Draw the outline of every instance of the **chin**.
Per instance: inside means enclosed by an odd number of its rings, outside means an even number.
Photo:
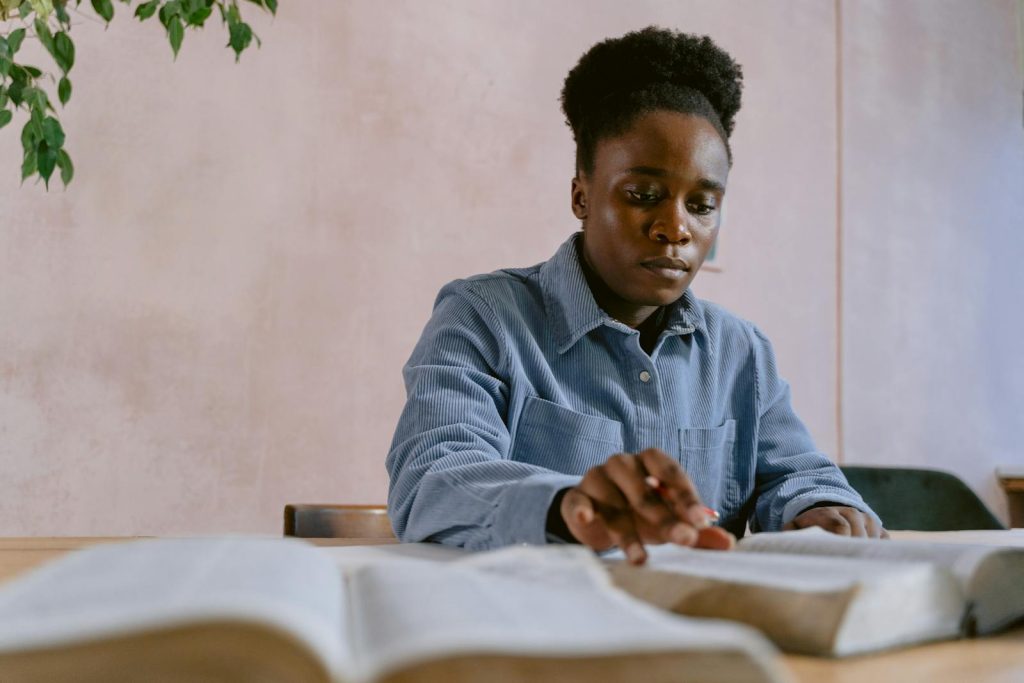
[[[666,306],[671,304],[678,300],[686,290],[685,287],[681,289],[668,291],[661,290],[654,292],[649,291],[637,297],[633,300],[636,304],[644,306]]]

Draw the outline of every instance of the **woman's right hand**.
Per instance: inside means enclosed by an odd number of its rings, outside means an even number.
[[[661,450],[652,448],[635,454],[622,453],[613,456],[604,463],[588,470],[579,485],[568,490],[561,499],[560,510],[565,525],[577,541],[598,551],[618,546],[632,564],[642,564],[648,557],[643,544],[674,543],[678,545],[727,550],[735,546],[735,537],[724,529],[710,525],[710,518],[695,488],[677,461]]]

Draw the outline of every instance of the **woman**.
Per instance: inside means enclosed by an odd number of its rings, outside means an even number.
[[[397,536],[406,541],[430,540],[478,549],[517,543],[579,542],[599,550],[618,545],[634,563],[646,560],[643,544],[665,542],[727,549],[748,524],[756,531],[817,526],[858,537],[883,535],[882,524],[813,442],[790,405],[788,385],[778,377],[771,345],[756,327],[691,294],[689,287],[715,241],[732,160],[728,141],[740,103],[741,68],[710,40],[653,27],[594,45],[568,75],[562,94],[562,106],[577,143],[576,175],[571,186],[571,208],[581,226],[546,264],[457,280],[441,289],[432,316],[404,371],[408,397],[387,461],[391,479],[389,510]],[[706,505],[720,511],[720,526],[710,527]]]

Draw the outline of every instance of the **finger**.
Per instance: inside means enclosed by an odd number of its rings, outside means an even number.
[[[799,515],[783,526],[783,530],[796,530],[814,526],[818,526],[815,515],[816,510],[810,510]]]
[[[560,511],[570,533],[582,544],[596,550],[605,550],[614,545],[602,521],[598,519],[593,503],[589,497],[577,488],[573,487],[567,491],[561,502]]]
[[[708,525],[708,518],[697,490],[678,462],[659,449],[648,449],[637,454],[648,474],[657,478],[664,487],[661,494],[678,518],[699,528]]]
[[[581,526],[586,526],[592,523],[595,518],[595,511],[591,499],[583,493],[578,488],[574,487],[567,491],[562,501],[562,509],[568,511],[568,515],[563,515],[568,523],[570,519]]]
[[[865,525],[866,515],[862,512],[853,508],[840,508],[837,510],[842,518],[846,520],[850,527],[850,535],[853,537],[863,538],[869,536]]]
[[[867,533],[870,538],[880,538],[884,530],[883,529],[880,524],[873,515],[866,515],[867,520],[866,523],[866,529]]]
[[[659,543],[668,541],[691,546],[696,540],[695,530],[677,516],[664,496],[664,489],[656,478],[651,480],[638,457],[631,455],[619,455],[611,457],[605,464],[604,470],[612,482],[622,493],[631,508],[641,537],[645,540]]]
[[[621,491],[609,477],[604,466],[597,466],[588,471],[578,488],[591,499],[596,522],[601,522],[613,544],[622,549],[631,563],[642,564],[646,559],[646,554],[635,524],[632,509]]]
[[[729,532],[723,528],[715,526],[711,526],[699,530],[695,547],[700,548],[716,550],[730,550],[735,547],[736,541],[735,537]]]
[[[643,564],[647,558],[647,554],[631,515],[618,510],[613,510],[607,515],[601,515],[613,544],[622,550],[631,564],[638,565]]]
[[[852,536],[852,529],[849,520],[833,508],[821,508],[815,512],[820,511],[824,514],[818,515],[823,519],[819,525],[832,533],[843,536]]]

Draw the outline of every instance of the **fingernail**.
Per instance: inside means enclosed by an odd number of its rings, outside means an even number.
[[[693,532],[692,527],[683,523],[679,523],[672,527],[668,536],[672,542],[679,545],[693,545],[697,537]]]
[[[693,526],[699,529],[707,528],[710,524],[710,520],[705,507],[700,505],[694,505],[689,508],[688,513]]]
[[[626,554],[629,561],[633,564],[640,564],[644,562],[646,558],[646,554],[642,546],[635,543],[628,546],[626,550]]]

